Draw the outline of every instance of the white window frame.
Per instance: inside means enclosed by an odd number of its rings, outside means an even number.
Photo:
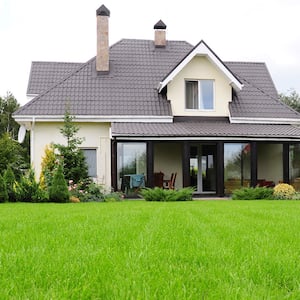
[[[190,111],[215,111],[215,80],[211,79],[185,79],[185,110]],[[212,105],[213,107],[208,109],[202,108],[201,107],[201,82],[204,81],[211,81],[213,85],[212,91],[213,93]],[[197,82],[198,84],[198,108],[187,108],[187,82]]]

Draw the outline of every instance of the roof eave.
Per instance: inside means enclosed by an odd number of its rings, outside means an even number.
[[[223,62],[208,46],[202,39],[183,59],[158,85],[158,91],[161,92],[164,87],[171,82],[174,78],[194,57],[199,56],[203,56],[208,57],[209,60],[227,77],[230,82],[230,84],[235,90],[240,91],[243,87],[243,85],[238,79],[228,68]]]
[[[130,123],[134,122],[151,123],[173,123],[173,116],[169,116],[165,115],[160,116],[130,115],[109,115],[105,116],[85,115],[77,115],[73,118],[75,122],[125,122]],[[61,122],[65,119],[63,115],[14,115],[13,117],[19,124],[23,124],[34,120],[34,122]]]
[[[263,118],[255,117],[234,117],[230,116],[229,119],[230,119],[230,123],[249,124],[273,124],[292,125],[299,125],[300,127],[300,119],[286,118],[267,118],[261,117]]]

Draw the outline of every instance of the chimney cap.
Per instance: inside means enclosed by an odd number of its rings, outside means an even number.
[[[160,20],[154,25],[154,29],[166,29],[167,27],[163,21],[161,20]]]
[[[97,15],[107,16],[109,17],[110,16],[110,12],[109,9],[106,8],[105,5],[101,5],[96,11],[96,15],[99,16]]]

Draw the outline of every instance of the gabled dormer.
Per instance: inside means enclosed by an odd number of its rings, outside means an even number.
[[[167,98],[171,101],[173,116],[229,116],[229,103],[232,99],[232,90],[240,91],[243,85],[238,79],[226,66],[221,60],[208,46],[204,41],[200,41],[184,58],[159,84],[159,92],[166,88],[167,90]]]

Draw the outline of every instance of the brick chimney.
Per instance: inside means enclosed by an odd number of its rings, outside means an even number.
[[[166,45],[166,30],[167,26],[164,24],[162,20],[160,20],[154,25],[155,35],[154,41],[155,47],[165,47]]]
[[[103,4],[101,7],[96,10],[97,24],[97,49],[96,66],[96,70],[99,72],[109,72],[109,20],[110,12]]]

